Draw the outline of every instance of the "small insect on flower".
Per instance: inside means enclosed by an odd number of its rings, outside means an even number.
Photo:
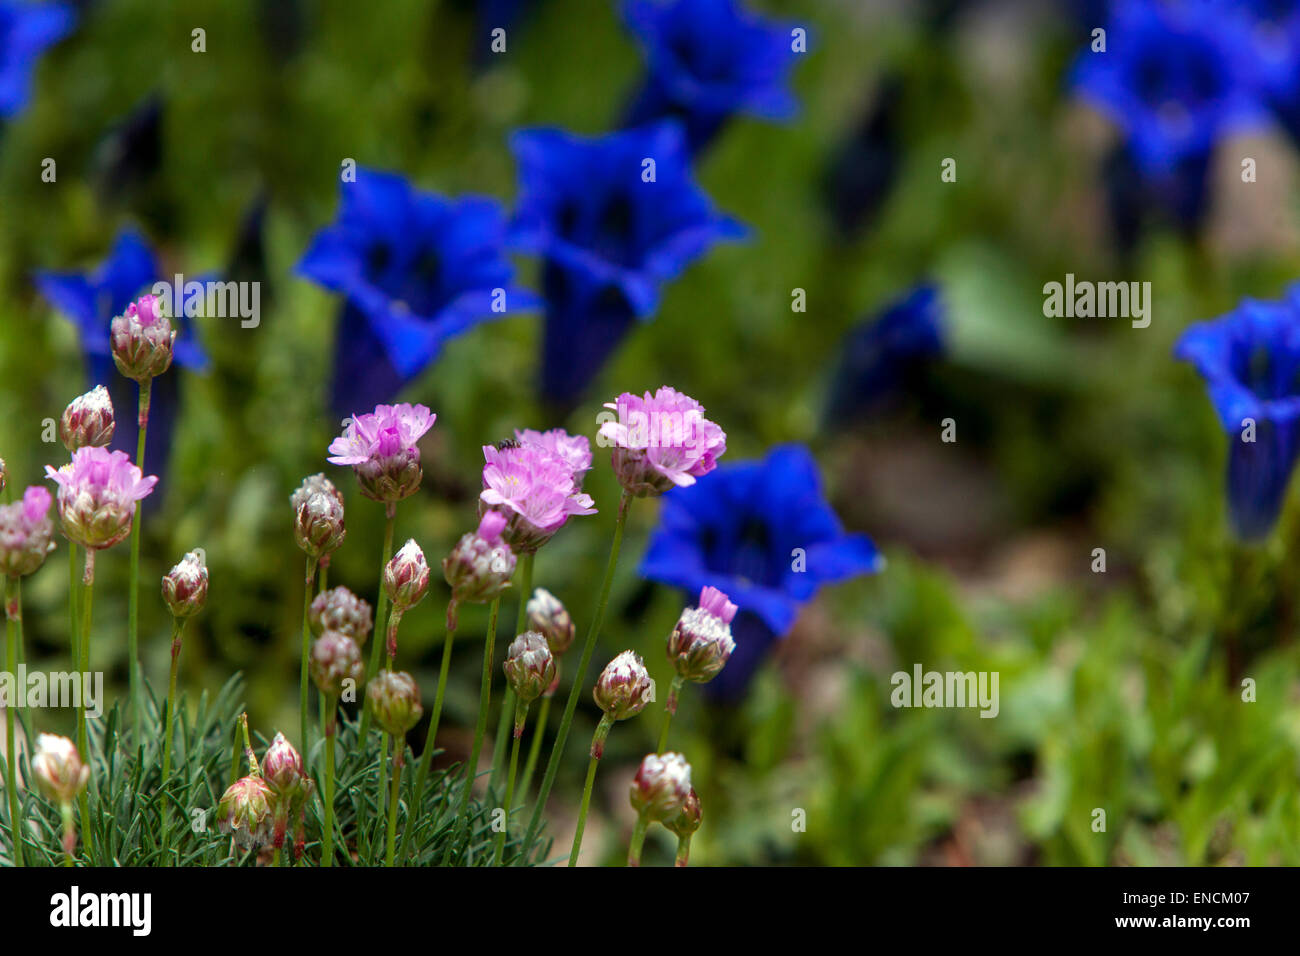
[[[414,494],[423,478],[417,441],[435,424],[436,416],[425,405],[396,404],[378,405],[372,413],[356,415],[349,419],[344,433],[331,443],[329,461],[333,464],[352,467],[364,496],[390,505]]]
[[[163,301],[152,295],[146,295],[129,305],[123,314],[113,319],[110,328],[110,338],[112,354],[118,369],[125,377],[142,382],[161,375],[171,366],[177,333],[163,309]]]
[[[667,655],[677,673],[684,679],[700,683],[710,681],[723,667],[736,647],[729,627],[738,609],[722,591],[706,585],[701,591],[698,606],[683,611],[667,642]]]
[[[57,501],[63,530],[69,539],[87,548],[96,549],[108,548],[124,539],[130,532],[137,502],[150,494],[158,480],[156,476],[145,477],[125,453],[88,445],[73,452],[71,463],[57,470],[47,465],[45,474],[59,485]]]
[[[318,559],[335,551],[344,541],[346,534],[343,497],[332,483],[322,474],[316,474],[305,479],[302,484],[291,496],[291,504],[295,512],[294,534],[297,545],[310,557]]]
[[[359,687],[363,681],[364,669],[360,648],[355,640],[347,634],[340,631],[327,630],[312,644],[308,663],[311,679],[321,693],[328,698],[337,699],[346,689]]]
[[[90,770],[82,762],[76,747],[68,738],[52,734],[39,734],[36,748],[31,764],[39,788],[49,799],[62,805],[70,804],[75,801],[89,780]]]
[[[673,752],[661,754],[649,754],[644,757],[630,787],[630,801],[637,813],[655,821],[665,822],[673,819],[682,811],[692,790],[690,766],[681,754]]]
[[[202,550],[189,551],[162,579],[162,596],[173,616],[179,619],[187,618],[199,612],[205,606],[208,589],[209,577]]]
[[[319,636],[328,631],[340,632],[350,637],[360,646],[364,646],[373,627],[373,614],[371,605],[344,586],[338,586],[319,594],[313,599],[309,612],[309,624],[314,634]]]
[[[647,392],[642,396],[624,393],[604,407],[616,413],[616,420],[607,421],[600,427],[600,436],[613,445],[612,464],[621,486],[630,494],[640,497],[661,495],[673,488],[693,485],[698,478],[712,471],[726,450],[726,435],[718,425],[704,417],[704,409],[697,401],[665,385],[652,394]]]
[[[247,850],[270,845],[274,830],[273,804],[275,800],[275,794],[264,778],[250,775],[239,779],[226,790],[218,805],[218,826],[222,833],[233,837],[237,844]]]
[[[529,629],[542,634],[546,639],[553,654],[558,656],[562,654],[572,645],[576,631],[575,625],[565,606],[548,591],[542,588],[537,588],[527,603],[526,608]]]
[[[550,687],[556,678],[555,660],[544,635],[534,631],[527,631],[517,636],[509,646],[504,666],[505,673],[512,688],[521,701],[530,702],[536,699]],[[516,735],[522,734],[522,727],[516,726]]]
[[[366,694],[367,702],[376,721],[384,731],[396,737],[401,737],[417,724],[423,713],[418,686],[409,673],[381,670],[369,683]]]
[[[383,581],[386,593],[394,609],[399,612],[408,611],[422,600],[428,589],[430,573],[423,551],[413,539],[409,539],[388,563],[384,570]]]
[[[0,506],[0,576],[19,577],[31,574],[41,566],[49,552],[53,550],[53,521],[49,514],[52,498],[48,490],[39,486],[30,486],[25,490],[22,501]]]
[[[641,712],[651,700],[653,684],[640,656],[631,650],[626,650],[614,658],[601,673],[593,691],[593,697],[598,706],[614,721],[624,720]]]
[[[115,430],[115,417],[113,405],[108,390],[101,384],[90,391],[76,398],[66,407],[59,424],[59,437],[66,449],[71,453],[82,447],[89,446],[103,447],[110,444]]]

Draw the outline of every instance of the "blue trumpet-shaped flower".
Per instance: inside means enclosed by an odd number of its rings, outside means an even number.
[[[1294,139],[1300,139],[1300,6],[1290,0],[1213,0],[1212,10],[1220,19],[1234,19],[1246,36],[1252,55],[1256,78],[1262,96]]]
[[[910,290],[901,298],[891,303],[875,318],[854,328],[843,342],[837,369],[832,379],[827,405],[827,417],[832,420],[850,417],[870,409],[898,390],[908,372],[924,359],[941,354],[943,350],[943,307],[937,286],[925,282]]]
[[[1277,520],[1300,449],[1300,284],[1291,286],[1280,303],[1246,299],[1224,317],[1190,326],[1175,345],[1174,356],[1191,363],[1204,379],[1219,421],[1229,438],[1227,485],[1229,512],[1234,531],[1245,541],[1267,536]]]
[[[716,241],[744,236],[744,226],[716,211],[691,174],[680,127],[667,122],[588,140],[556,129],[517,132],[511,142],[520,166],[520,194],[513,227],[517,243],[544,258],[543,276],[546,311],[541,387],[544,397],[559,403],[574,403],[636,319],[650,317],[658,306],[661,286],[678,275]]]
[[[706,585],[720,588],[741,611],[732,626],[737,648],[723,670],[705,691],[731,699],[745,688],[769,645],[791,629],[800,610],[823,585],[882,570],[883,560],[868,536],[846,533],[824,497],[818,467],[807,449],[796,444],[775,447],[763,460],[722,465],[690,487],[675,489],[664,497],[659,525],[639,570],[644,577],[681,588],[693,595]]]
[[[75,16],[71,7],[62,3],[15,2],[0,0],[0,119],[15,116],[24,109],[29,99],[31,74],[36,62],[44,50],[66,36],[73,28]]]
[[[763,20],[747,11],[734,0],[627,0],[624,5],[625,22],[643,46],[647,62],[647,78],[629,113],[627,125],[634,126],[670,117],[682,120],[692,152],[703,148],[732,114],[743,112],[774,120],[789,119],[797,110],[797,103],[785,84],[796,57],[794,25]]]
[[[485,321],[539,304],[533,294],[512,285],[513,267],[505,256],[506,218],[497,201],[471,196],[456,201],[419,191],[399,175],[359,168],[354,182],[343,182],[338,220],[318,232],[297,266],[297,273],[345,297],[345,307],[337,337],[332,404],[342,414],[390,401],[402,387],[437,359],[446,341]]]
[[[42,295],[75,325],[85,359],[88,384],[106,384],[118,414],[113,446],[135,457],[137,441],[136,384],[117,373],[111,354],[109,330],[112,319],[164,277],[155,254],[141,236],[129,228],[118,233],[106,259],[89,272],[39,271],[34,282]],[[161,474],[170,444],[170,434],[177,401],[177,375],[169,372],[154,380],[144,469],[147,473]],[[174,364],[196,371],[206,371],[208,359],[181,315],[172,319],[178,333],[174,349]]]

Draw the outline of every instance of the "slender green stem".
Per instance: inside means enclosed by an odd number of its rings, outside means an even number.
[[[544,697],[535,723],[527,759],[520,787],[520,792],[526,800],[538,760],[551,705],[552,697]]]
[[[643,813],[639,815],[633,832],[630,844],[627,863],[628,867],[639,867],[642,849],[649,823],[649,817]]]
[[[459,842],[461,835],[468,826],[469,806],[489,711],[494,649],[500,601],[499,596],[490,603],[489,620],[485,643],[480,695],[480,704],[470,758],[466,766],[465,779],[458,816],[456,839],[448,842],[443,859],[444,864],[449,860],[453,847]],[[467,863],[468,852],[463,863]]]
[[[384,643],[387,624],[386,614],[388,606],[387,594],[384,584],[384,572],[391,558],[395,524],[395,504],[387,505],[383,553],[380,569],[378,593],[376,603],[375,625],[371,655],[367,666],[366,677],[367,685],[378,669],[380,660],[380,650]],[[369,708],[363,708],[359,738],[360,744],[364,746],[371,723],[371,716]]]
[[[331,697],[324,701],[323,725],[322,729],[325,742],[325,772],[323,792],[324,804],[324,828],[321,867],[333,867],[334,823],[335,746],[335,737],[337,722],[337,698]]]
[[[419,816],[422,805],[422,796],[432,761],[444,698],[455,631],[455,608],[449,608],[447,629],[443,647],[438,683],[425,742],[417,768],[410,812],[411,821],[404,830],[401,851],[402,858],[405,862],[414,828],[413,821]]]
[[[23,828],[17,786],[16,769],[18,762],[15,728],[15,707],[11,701],[5,708],[5,787],[8,798],[10,830],[14,866],[24,867],[23,838]],[[17,622],[20,615],[20,607],[16,577],[7,576],[5,581],[6,641],[6,668],[17,686],[16,670]]]
[[[512,810],[520,743],[526,720],[530,702],[518,699],[516,704],[509,765],[508,779],[504,807],[504,817],[502,830],[497,835],[493,866],[500,866],[508,831],[510,814]]]
[[[687,867],[689,862],[689,857],[691,838],[691,834],[679,835],[678,842],[678,847],[675,859],[675,867]]]
[[[81,604],[83,619],[80,643],[80,679],[84,682],[90,674],[90,651],[94,573],[96,550],[87,547],[83,577],[83,590]],[[93,767],[85,709],[85,695],[81,694],[78,712],[79,751],[86,767]],[[88,852],[93,852],[93,830],[90,819],[88,788],[83,788],[78,800],[82,823],[83,840]]]
[[[318,585],[318,593],[324,593],[328,588],[328,579],[330,560],[330,555],[324,555],[319,562]]]
[[[16,614],[15,627],[16,632],[15,647],[17,661],[20,666],[25,663],[24,638],[24,626],[22,614],[22,579],[17,577],[13,579],[14,609]],[[25,699],[21,707],[16,708],[26,740],[32,740],[32,726],[30,722],[30,713]]]
[[[76,829],[73,805],[68,801],[63,801],[60,808],[63,828],[63,834],[64,866],[69,867],[75,866],[74,856],[76,843]]]
[[[672,680],[668,697],[665,703],[664,717],[657,745],[656,753],[661,754],[666,750],[668,734],[672,719],[676,712],[679,693],[684,683],[684,678],[679,674],[675,674]]]
[[[594,733],[591,747],[589,764],[568,866],[575,867],[579,857],[596,771],[603,753],[605,740],[614,722],[607,714],[603,714]]]
[[[173,618],[171,657],[166,715],[161,786],[164,790],[168,786],[173,748],[174,726],[174,714],[176,705],[178,664],[182,643],[185,622],[183,618]],[[169,828],[170,808],[164,798],[162,805],[161,835],[164,854],[169,851]]]
[[[68,540],[69,560],[69,623],[70,649],[72,657],[72,669],[75,670],[80,660],[80,642],[79,587],[81,566],[78,562],[78,547],[75,542]]]
[[[317,561],[313,556],[307,556],[303,600],[301,656],[300,667],[300,712],[301,740],[305,751],[310,752],[309,727],[309,690],[308,667],[311,637],[309,619]]]
[[[400,801],[400,785],[404,763],[405,743],[401,740],[394,740],[394,747],[391,792],[389,806],[385,863],[389,867],[393,867],[395,858],[397,814]]]
[[[133,746],[139,746],[141,739],[141,723],[143,715],[142,677],[139,653],[139,574],[143,500],[135,503],[135,510],[131,532],[128,602],[128,663],[129,691],[133,714]],[[137,451],[135,463],[143,472],[147,429],[151,399],[152,379],[145,379],[139,382]]]
[[[507,685],[501,708],[494,745],[491,786],[494,790],[499,784],[500,776],[504,769],[506,739],[509,733],[511,719],[515,711],[515,695],[512,688]],[[516,569],[517,587],[519,599],[514,630],[511,639],[524,631],[527,618],[526,606],[531,594],[535,555],[535,551],[521,555]]]
[[[610,554],[597,605],[560,724],[526,834],[520,859],[527,860],[539,830],[546,803],[557,774],[578,701],[607,607],[632,495],[624,491],[620,499]]]

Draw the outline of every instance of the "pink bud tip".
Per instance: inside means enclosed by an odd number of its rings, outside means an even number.
[[[728,596],[719,589],[706,585],[701,591],[698,606],[724,621],[725,623],[730,624],[738,611],[738,606],[728,600]]]

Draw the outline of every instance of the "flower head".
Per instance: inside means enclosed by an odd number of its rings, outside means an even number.
[[[513,267],[506,255],[506,219],[499,202],[478,196],[454,200],[418,190],[397,174],[360,168],[354,181],[342,184],[337,220],[319,231],[296,268],[299,274],[345,297],[348,304],[337,340],[333,401],[340,412],[385,401],[437,359],[446,342],[481,323],[536,306],[536,297],[512,284]]]
[[[13,0],[3,0],[0,4],[0,120],[17,116],[26,107],[30,94],[30,80],[37,61],[46,48],[56,43],[71,31],[75,22],[74,10],[70,5],[56,2],[42,3]]]
[[[365,670],[359,645],[351,636],[340,631],[327,630],[311,645],[308,665],[311,679],[322,695],[330,699],[338,698],[348,686],[355,687],[362,683]]]
[[[418,604],[427,593],[430,573],[424,554],[414,539],[409,539],[385,566],[383,580],[385,590],[394,610],[403,613]]]
[[[391,504],[410,496],[418,489],[422,476],[418,441],[435,424],[436,416],[426,406],[403,403],[398,405],[378,405],[372,413],[355,415],[348,420],[344,434],[333,441],[329,447],[331,453],[330,462],[337,465],[352,466],[363,494],[373,500]]]
[[[618,654],[607,666],[598,677],[593,693],[593,697],[598,706],[613,720],[627,719],[641,712],[650,701],[653,685],[641,657],[630,649]]]
[[[1191,363],[1203,379],[1222,427],[1229,437],[1227,489],[1230,516],[1235,532],[1245,540],[1267,536],[1277,520],[1300,449],[1300,282],[1290,287],[1280,302],[1244,299],[1235,310],[1217,319],[1189,326],[1175,345],[1174,356]]]
[[[146,381],[163,374],[171,365],[175,341],[177,334],[163,309],[163,301],[152,295],[146,295],[129,305],[123,314],[113,319],[110,328],[110,338],[113,357],[119,371],[128,378],[138,381]]]
[[[509,646],[504,668],[509,683],[520,700],[530,702],[542,695],[550,686],[556,678],[555,660],[548,643],[543,635],[534,631],[527,631],[517,636]],[[522,733],[522,726],[516,723],[516,737]]]
[[[47,489],[39,486],[29,486],[20,501],[0,506],[0,576],[19,577],[31,574],[41,566],[49,552],[53,550],[53,520],[48,514],[52,499]]]
[[[116,544],[129,534],[137,502],[150,494],[157,482],[157,476],[144,477],[125,453],[87,445],[73,453],[71,463],[56,470],[47,465],[45,474],[59,485],[57,501],[63,530],[69,539],[87,548],[102,549]]]
[[[803,446],[787,445],[774,448],[765,459],[725,465],[701,481],[664,498],[659,524],[640,568],[642,576],[694,592],[708,585],[722,590],[740,610],[732,625],[737,647],[721,675],[707,686],[717,694],[730,697],[744,688],[770,642],[791,630],[800,609],[822,585],[881,570],[883,561],[869,537],[846,533],[824,497],[816,463]]]
[[[529,629],[541,633],[545,637],[552,652],[557,657],[567,651],[575,638],[576,630],[573,620],[564,605],[548,591],[538,587],[526,604],[526,611]]]
[[[179,619],[190,617],[200,611],[205,604],[208,590],[209,575],[201,549],[188,552],[162,579],[162,592],[164,600],[173,616]]]
[[[663,822],[671,820],[681,812],[692,790],[690,766],[681,754],[673,752],[661,754],[648,754],[643,759],[630,787],[630,801],[637,813],[655,821]]]
[[[511,548],[501,537],[508,520],[502,512],[490,510],[483,513],[477,530],[463,535],[442,563],[445,578],[452,590],[452,602],[448,609],[449,626],[455,627],[455,605],[461,603],[485,603],[497,597],[509,588],[516,566],[517,560]]]
[[[297,545],[310,557],[319,559],[330,554],[340,546],[346,537],[346,531],[343,496],[323,474],[316,474],[305,479],[302,484],[291,496],[291,505],[294,510],[294,534]]]
[[[726,449],[726,435],[718,425],[704,417],[704,409],[698,402],[668,386],[663,386],[652,395],[648,391],[642,396],[624,393],[604,406],[617,414],[617,420],[602,423],[600,437],[614,446],[612,461],[615,472],[625,490],[637,496],[658,495],[673,488],[693,485],[697,479],[713,470]]]
[[[218,805],[218,825],[221,832],[232,837],[238,845],[246,849],[252,849],[268,845],[272,840],[274,829],[274,818],[273,809],[277,796],[264,778],[257,775],[250,775],[239,779],[226,790]]]
[[[305,795],[310,793],[313,785],[305,770],[302,757],[282,733],[277,733],[272,743],[264,755],[261,768],[264,779],[279,800],[295,806]]]
[[[679,676],[691,681],[701,683],[711,680],[725,665],[735,648],[730,627],[738,609],[723,592],[706,585],[701,592],[698,606],[683,611],[667,642],[667,655]]]
[[[367,686],[366,700],[376,721],[384,731],[396,737],[401,737],[417,724],[423,712],[418,686],[411,675],[405,672],[380,670]]]
[[[533,553],[553,536],[572,515],[595,514],[592,498],[576,488],[572,466],[540,445],[505,441],[500,446],[484,446],[483,490],[480,495],[480,510],[485,513],[489,509],[498,511],[507,517],[507,524],[500,534],[517,554]]]
[[[716,212],[693,178],[681,128],[665,122],[590,139],[557,130],[529,130],[516,133],[510,142],[519,164],[520,193],[513,228],[519,246],[545,259],[544,282],[547,307],[543,347],[542,392],[548,398],[565,404],[577,399],[637,318],[649,318],[657,309],[661,288],[719,240],[740,238],[745,230],[737,222]]]
[[[309,623],[313,633],[318,636],[327,631],[336,631],[351,637],[360,647],[364,645],[374,625],[371,605],[344,586],[338,586],[317,595],[312,601],[309,611]]]
[[[111,442],[115,427],[114,409],[108,390],[99,384],[90,391],[76,398],[66,407],[59,425],[60,440],[70,453],[84,446],[106,446]]]
[[[680,839],[693,835],[699,828],[702,822],[702,810],[697,793],[692,786],[684,801],[681,809],[676,816],[663,821],[663,825]]]
[[[71,804],[86,786],[90,773],[89,768],[83,764],[76,747],[69,738],[45,733],[38,735],[36,751],[31,760],[32,771],[41,790],[50,800],[62,804]]]

